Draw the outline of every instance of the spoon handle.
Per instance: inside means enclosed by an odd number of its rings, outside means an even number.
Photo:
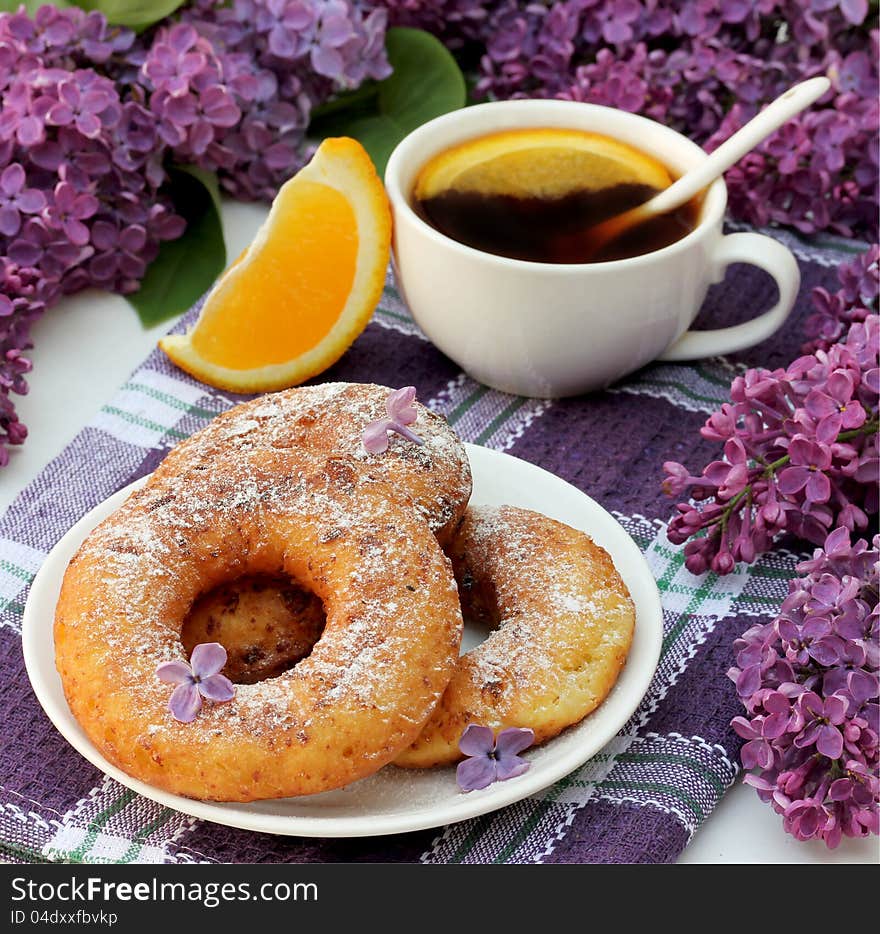
[[[642,206],[646,216],[665,213],[687,202],[792,117],[820,98],[831,86],[827,77],[814,77],[792,87],[771,103],[760,113],[710,154],[697,168],[690,170],[675,182]]]

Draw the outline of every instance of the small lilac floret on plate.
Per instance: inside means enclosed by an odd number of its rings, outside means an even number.
[[[496,781],[504,781],[522,774],[530,768],[530,762],[518,755],[534,743],[534,733],[532,729],[511,727],[503,730],[495,737],[490,727],[471,723],[464,731],[459,741],[459,749],[467,758],[457,766],[456,780],[463,792],[484,789]]]

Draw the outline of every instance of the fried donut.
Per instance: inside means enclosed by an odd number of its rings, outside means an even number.
[[[462,658],[440,705],[416,742],[397,759],[398,766],[423,767],[458,759],[457,740],[470,721],[501,729],[507,726],[528,726],[536,732],[536,742],[549,739],[596,708],[613,686],[623,666],[632,638],[635,614],[632,602],[607,553],[582,533],[537,513],[514,507],[471,507],[459,532],[447,549],[452,559],[464,616],[495,629],[487,641]],[[222,641],[234,658],[246,656],[250,642],[269,642],[260,619],[245,619],[242,608],[222,603],[216,612],[225,628]],[[311,621],[307,610],[286,617],[286,632],[300,643],[310,638]]]
[[[377,455],[366,453],[360,436],[368,424],[385,416],[385,402],[392,389],[374,384],[348,383],[326,383],[269,394],[239,405],[217,416],[210,424],[176,446],[155,471],[152,483],[202,470],[209,470],[222,461],[225,470],[235,470],[246,455],[272,457],[275,452],[288,450],[320,456],[338,455],[352,458],[366,476],[386,482],[398,497],[407,499],[428,522],[442,544],[449,540],[456,530],[467,507],[472,487],[470,467],[464,447],[444,418],[415,402],[418,418],[411,427],[425,442],[420,445],[391,434],[387,451]]]
[[[170,477],[174,483],[185,473],[199,474],[222,462],[225,471],[255,455],[271,457],[278,451],[297,451],[305,455],[340,453],[356,458],[359,470],[393,485],[397,495],[412,503],[434,528],[441,540],[448,540],[463,516],[471,490],[470,466],[463,446],[444,418],[416,403],[418,432],[426,444],[419,446],[392,435],[388,450],[381,455],[368,455],[361,442],[363,427],[384,414],[385,399],[392,390],[378,385],[336,383],[290,389],[234,407],[172,450],[151,478],[151,484],[160,484]],[[222,672],[234,682],[248,683],[279,674],[305,657],[320,634],[324,616],[319,600],[282,577],[225,581],[217,590],[201,595],[183,624],[182,641],[187,651],[200,642],[218,641],[228,650],[228,660]]]
[[[348,458],[305,459],[291,451],[252,451],[232,472],[221,468],[189,475],[184,483],[168,480],[144,486],[87,537],[65,572],[55,618],[56,663],[70,709],[92,742],[111,763],[152,786],[195,798],[241,801],[306,794],[336,788],[370,774],[394,758],[415,739],[445,688],[456,663],[462,619],[450,566],[425,520],[397,500],[389,486],[365,474]],[[183,619],[199,595],[224,581],[247,574],[273,574],[280,571],[323,601],[327,625],[308,657],[276,677],[237,687],[233,699],[223,703],[205,703],[194,722],[180,723],[168,712],[170,686],[157,678],[156,669],[163,662],[185,659],[180,639]]]
[[[593,711],[609,693],[625,663],[633,635],[635,615],[632,599],[607,553],[583,533],[530,510],[508,506],[470,508],[449,549],[465,617],[490,625],[493,630],[485,641],[460,658],[456,670],[438,706],[415,742],[395,760],[398,766],[421,768],[460,760],[458,740],[470,722],[498,729],[526,726],[534,731],[536,743],[545,741]]]

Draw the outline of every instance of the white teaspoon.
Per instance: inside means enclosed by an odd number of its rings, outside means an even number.
[[[640,205],[603,221],[579,235],[583,243],[592,254],[634,227],[656,216],[669,213],[687,203],[784,123],[819,99],[830,88],[830,81],[825,77],[815,77],[794,86],[777,98],[715,150],[701,163],[681,176],[667,188]]]

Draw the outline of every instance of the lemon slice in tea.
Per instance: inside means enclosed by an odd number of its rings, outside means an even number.
[[[672,178],[664,164],[634,147],[602,134],[558,128],[540,128],[499,132],[467,141],[441,153],[426,164],[417,178],[414,193],[417,200],[425,201],[449,191],[528,198],[558,198],[575,191],[595,191],[626,184],[638,184],[661,190],[671,184]]]

